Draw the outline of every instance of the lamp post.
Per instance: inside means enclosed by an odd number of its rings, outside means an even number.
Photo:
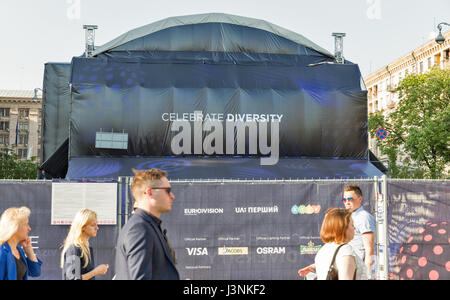
[[[442,34],[442,25],[445,25],[450,26],[450,24],[443,22],[439,24],[438,25],[437,27],[439,31],[438,35],[435,40],[439,45],[443,44],[445,41],[445,39],[443,35]]]

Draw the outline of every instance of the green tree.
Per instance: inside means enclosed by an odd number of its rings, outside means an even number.
[[[376,131],[380,128],[385,128],[388,133],[386,138],[382,140],[377,139],[377,145],[383,154],[387,155],[389,159],[389,171],[391,177],[404,178],[408,177],[417,178],[444,178],[449,176],[444,172],[450,161],[450,70],[442,70],[438,68],[434,68],[425,74],[410,74],[401,81],[396,90],[399,96],[399,103],[389,115],[385,116],[379,113],[369,115],[369,130],[371,137],[376,137]]]
[[[12,153],[7,149],[0,149],[0,179],[37,179],[37,170],[38,164],[34,160],[28,161],[21,161],[16,154]]]

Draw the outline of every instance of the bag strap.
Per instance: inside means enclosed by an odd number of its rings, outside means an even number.
[[[346,245],[345,243],[340,245],[339,245],[336,250],[334,254],[329,268],[328,271],[326,280],[330,280],[330,276],[333,269],[333,267],[337,254],[339,250],[342,246]]]

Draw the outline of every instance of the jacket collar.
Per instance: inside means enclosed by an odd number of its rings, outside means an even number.
[[[136,208],[135,214],[140,216],[146,220],[154,223],[158,226],[160,226],[162,222],[162,220],[161,220],[155,216],[150,213],[147,212],[143,210],[138,208],[137,210]]]

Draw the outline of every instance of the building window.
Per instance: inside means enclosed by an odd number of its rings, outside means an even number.
[[[18,128],[19,131],[28,131],[29,129],[29,124],[27,123],[19,123]]]
[[[0,135],[0,144],[3,145],[8,146],[9,144],[9,135]]]
[[[26,135],[19,135],[18,140],[19,140],[18,143],[22,145],[27,145],[28,143],[28,134],[24,134]]]
[[[0,130],[9,131],[9,122],[7,121],[2,121],[4,122],[0,122]]]
[[[9,117],[10,113],[10,108],[0,108],[0,117]]]
[[[18,149],[18,154],[19,158],[26,158],[27,156],[27,150],[29,149]]]
[[[436,66],[440,66],[441,62],[441,54],[439,53],[435,55],[434,58],[434,62]]]
[[[423,62],[420,62],[419,72],[422,74],[424,71],[424,67]]]
[[[428,69],[431,69],[433,65],[432,63],[432,59],[430,56],[427,61],[428,67],[427,65]]]
[[[29,117],[29,108],[22,108],[20,109],[19,110],[19,117],[21,118],[25,118]]]

